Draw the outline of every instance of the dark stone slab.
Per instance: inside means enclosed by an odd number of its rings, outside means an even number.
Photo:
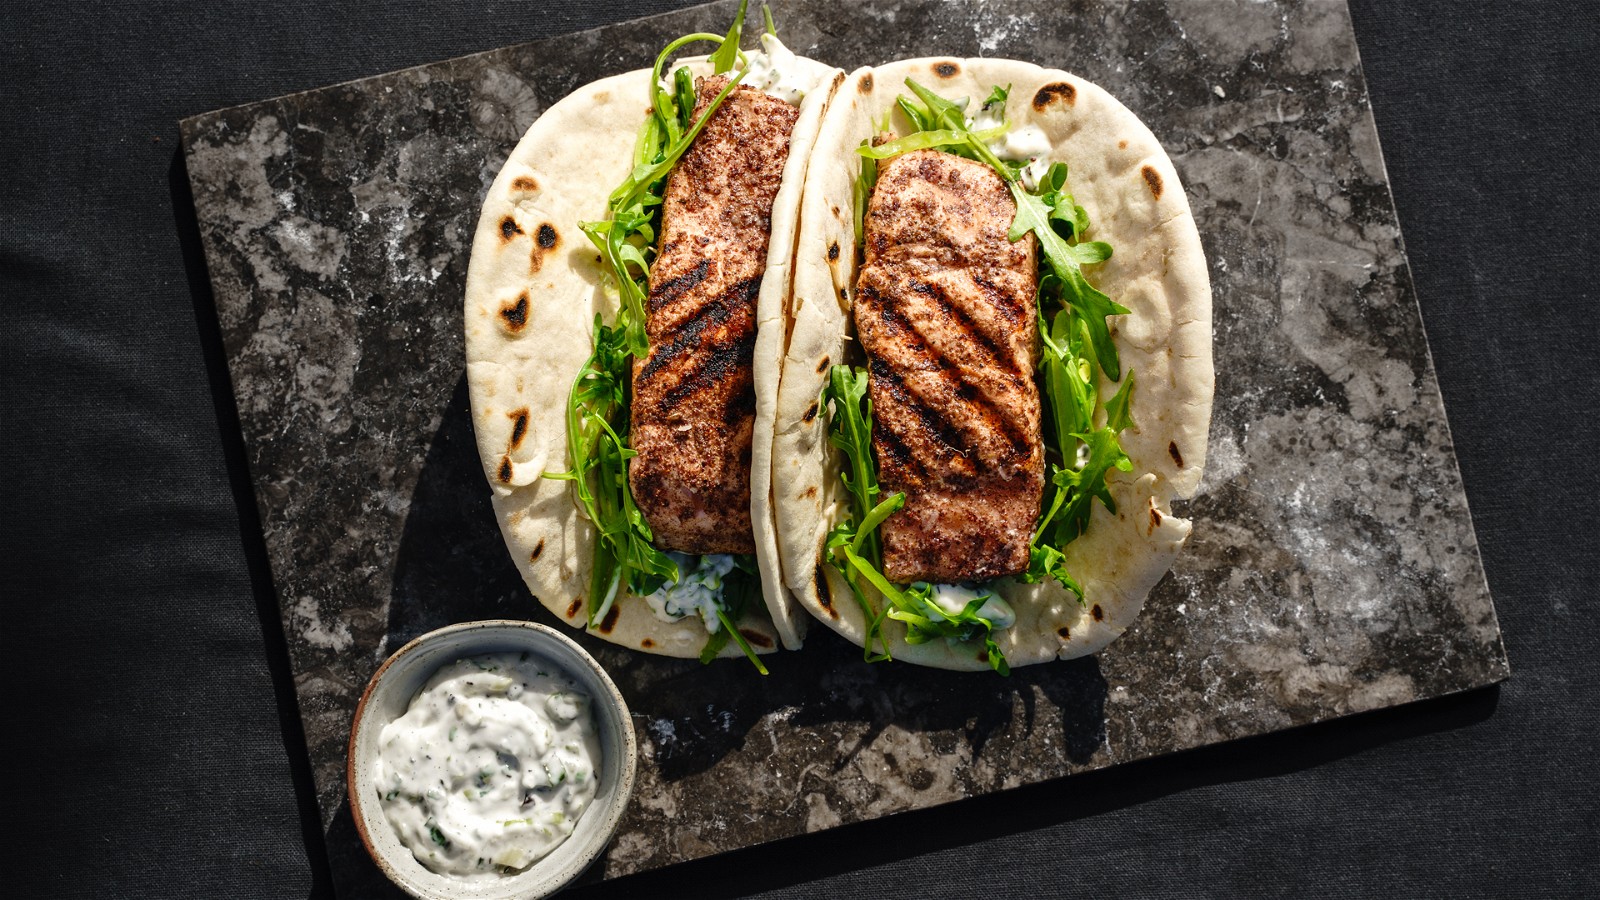
[[[1188,187],[1214,279],[1217,389],[1209,468],[1199,497],[1178,510],[1196,522],[1191,542],[1132,630],[1096,658],[1018,670],[1010,679],[861,663],[859,650],[817,627],[803,652],[776,657],[765,680],[734,660],[703,667],[580,638],[618,679],[635,712],[645,751],[636,802],[608,856],[586,877],[599,879],[1109,765],[1486,685],[1508,671],[1402,246],[1347,11],[1337,2],[835,3],[777,3],[776,16],[790,46],[846,68],[919,54],[1011,56],[1069,69],[1107,87],[1163,139]],[[381,882],[350,829],[342,776],[348,721],[361,687],[387,653],[415,635],[445,623],[499,615],[555,622],[528,595],[500,542],[475,456],[464,381],[460,298],[479,200],[512,146],[541,111],[584,81],[646,65],[668,37],[726,26],[729,2],[537,44],[513,47],[196,117],[183,123],[188,164],[339,889],[360,891]]]

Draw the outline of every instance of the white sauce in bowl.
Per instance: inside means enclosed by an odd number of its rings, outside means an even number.
[[[379,735],[380,754],[374,778],[386,818],[404,845],[430,870],[468,880],[492,879],[516,874],[548,854],[572,833],[575,823],[596,795],[600,750],[590,699],[552,662],[528,653],[500,653],[464,658],[442,668],[426,682],[404,715],[387,725]]]

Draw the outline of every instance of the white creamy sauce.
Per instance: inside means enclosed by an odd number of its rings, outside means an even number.
[[[1020,173],[1023,184],[1030,191],[1036,190],[1040,180],[1047,172],[1050,164],[1048,157],[1052,147],[1048,135],[1037,125],[1029,124],[1018,128],[1013,128],[986,145],[998,158],[1015,162],[1027,161]],[[981,131],[997,128],[1004,124],[1003,118],[996,112],[982,108],[977,115],[968,122],[970,128]]]
[[[515,874],[548,854],[572,833],[575,823],[595,797],[600,749],[589,697],[550,661],[530,653],[500,653],[461,659],[442,668],[428,680],[403,716],[383,728],[375,780],[388,823],[420,862],[430,870],[468,880],[485,880]]]
[[[1015,614],[1010,605],[988,588],[974,588],[958,584],[933,584],[931,601],[950,615],[959,614],[973,601],[982,597],[984,601],[975,614],[989,621],[996,631],[1011,627],[1015,622]]]
[[[764,33],[760,39],[763,50],[747,53],[748,73],[740,83],[762,91],[791,105],[798,106],[806,93],[812,86],[810,78],[800,71],[797,56],[774,35]]]
[[[691,614],[700,615],[708,633],[714,634],[720,629],[720,622],[717,616],[717,604],[721,597],[726,577],[735,567],[735,556],[724,554],[712,554],[696,557],[674,552],[667,553],[678,565],[680,577],[678,581],[668,583],[644,598],[657,618],[665,622],[675,622]]]
[[[756,89],[794,106],[799,106],[805,95],[814,86],[811,77],[802,72],[797,55],[773,35],[763,34],[760,39],[764,50],[752,51],[745,54],[747,73],[739,85]],[[671,72],[657,82],[661,89],[670,94],[675,90]]]

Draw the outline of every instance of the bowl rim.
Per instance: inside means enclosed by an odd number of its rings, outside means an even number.
[[[382,680],[394,664],[425,646],[451,635],[475,632],[490,634],[500,632],[536,634],[562,645],[598,679],[608,695],[607,703],[615,709],[621,739],[622,757],[618,762],[618,778],[614,801],[601,811],[604,839],[573,861],[570,874],[537,896],[547,896],[561,890],[590,868],[610,844],[631,799],[637,773],[638,745],[631,714],[625,699],[605,668],[586,650],[569,636],[554,628],[532,621],[512,619],[485,619],[451,624],[419,635],[389,655],[372,675],[358,700],[351,722],[346,748],[346,799],[357,834],[369,856],[389,880],[407,893],[425,900],[432,900],[433,895],[418,893],[421,888],[400,877],[392,862],[379,851],[370,835],[356,786],[357,761],[356,756],[357,740],[365,725],[369,701]],[[524,874],[535,871],[543,859],[534,862]],[[466,650],[458,658],[474,655]],[[462,881],[463,888],[475,883]],[[441,900],[455,900],[441,895]]]

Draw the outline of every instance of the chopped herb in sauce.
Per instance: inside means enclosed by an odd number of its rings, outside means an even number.
[[[406,713],[383,730],[377,782],[386,787],[380,794],[387,820],[421,863],[433,870],[467,880],[495,879],[524,870],[570,836],[575,818],[592,803],[596,793],[594,771],[600,757],[591,700],[567,677],[540,667],[545,661],[526,654],[504,653],[458,661],[438,671],[416,696]],[[493,669],[506,676],[486,679],[477,675]],[[449,746],[450,754],[431,752]]]

